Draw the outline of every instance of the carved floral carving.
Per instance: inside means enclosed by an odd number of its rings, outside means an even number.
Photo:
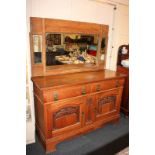
[[[102,113],[102,105],[106,104],[111,103],[111,110],[115,108],[116,96],[106,96],[108,97],[104,97],[100,99],[99,98],[98,104],[99,108],[98,106],[98,113]]]
[[[102,98],[98,101],[99,105],[105,104],[111,102],[115,102],[116,98],[116,96],[110,96]]]
[[[74,107],[66,107],[61,109],[56,112],[53,113],[53,130],[55,130],[59,128],[60,127],[57,127],[56,123],[57,125],[57,119],[58,119],[65,116],[70,114],[74,114],[75,113],[77,117],[77,120],[75,121],[79,122],[79,115],[80,111],[79,113],[79,107],[78,106]]]
[[[55,119],[59,118],[65,115],[70,115],[68,114],[77,113],[75,114],[79,115],[79,107],[67,107],[62,109],[61,109],[53,114],[54,118]]]

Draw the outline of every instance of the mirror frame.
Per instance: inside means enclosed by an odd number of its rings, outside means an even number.
[[[30,39],[31,57],[32,77],[36,76],[40,76],[55,75],[68,73],[81,72],[90,71],[103,70],[105,67],[106,61],[106,57],[108,42],[108,36],[109,26],[100,24],[81,22],[64,20],[52,19],[44,18],[30,17]],[[78,64],[64,65],[60,65],[46,66],[46,33],[73,33],[84,34],[88,35],[91,34],[98,35],[99,37],[98,45],[97,58],[98,59],[96,65],[88,64]],[[35,64],[33,58],[34,60],[33,53],[33,47],[32,36],[34,35],[42,35],[42,63],[38,64]],[[100,59],[101,55],[101,41],[103,37],[106,37],[105,57],[103,63]]]

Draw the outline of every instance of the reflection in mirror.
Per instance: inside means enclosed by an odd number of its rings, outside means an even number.
[[[103,37],[101,43],[101,55],[100,60],[103,61],[104,61],[105,55],[106,43],[106,39],[107,38]]]
[[[46,33],[46,65],[49,66],[56,65],[75,64],[94,64],[94,66],[97,62],[97,58],[98,42],[98,35],[75,34],[57,33]]]
[[[34,63],[40,63],[42,62],[41,58],[42,56],[41,52],[42,54],[42,36],[40,35],[33,35],[33,44],[34,58]]]

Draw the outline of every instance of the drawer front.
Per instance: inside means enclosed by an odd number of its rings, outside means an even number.
[[[89,85],[79,85],[81,86],[76,86],[64,88],[52,90],[50,90],[43,92],[44,102],[49,102],[58,101],[60,100],[69,98],[83,95],[87,94],[91,92],[91,86]]]
[[[93,83],[91,89],[92,92],[97,92],[101,91],[115,88],[123,86],[124,82],[124,79],[116,79],[112,80],[109,80],[101,82]]]
[[[100,82],[90,83],[92,84],[81,85],[69,87],[61,88],[57,89],[49,90],[43,92],[43,99],[45,103],[48,102],[58,101],[61,100],[74,97],[85,95],[87,94],[101,91],[116,88],[124,85],[124,79],[114,79],[112,80],[108,80]]]

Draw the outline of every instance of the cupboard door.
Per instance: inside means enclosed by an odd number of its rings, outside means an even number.
[[[105,92],[99,93],[96,95],[96,101],[95,114],[96,112],[95,117],[95,119],[98,120],[105,118],[103,117],[108,117],[112,115],[118,114],[120,110],[120,102],[121,98],[122,88],[118,89],[117,89]]]
[[[67,132],[71,132],[74,130],[76,130],[82,127],[84,116],[84,111],[83,107],[84,99],[82,98],[78,98],[76,99],[69,99],[64,101],[60,101],[51,105],[47,105],[46,107],[47,115],[47,123],[48,137],[53,137],[59,135],[64,134]]]

